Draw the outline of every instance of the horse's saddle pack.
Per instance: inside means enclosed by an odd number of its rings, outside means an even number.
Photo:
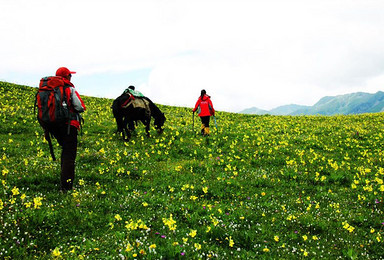
[[[122,108],[126,108],[131,105],[134,107],[132,108],[141,108],[146,110],[150,117],[150,112],[149,101],[143,98],[134,98],[136,99],[132,99]]]

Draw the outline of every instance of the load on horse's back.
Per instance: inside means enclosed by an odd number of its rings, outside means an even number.
[[[135,128],[134,122],[141,121],[145,126],[147,136],[149,136],[150,124],[152,116],[155,120],[154,125],[159,134],[163,131],[163,126],[166,119],[164,115],[160,110],[151,100],[140,93],[141,92],[135,91],[133,93],[134,87],[130,86],[124,93],[114,100],[112,106],[112,110],[117,124],[117,128],[118,132],[122,133],[124,140],[129,140],[131,136],[131,133]]]
[[[134,89],[136,88],[134,86],[130,86],[125,90],[124,90],[123,94],[130,94],[134,96],[135,97],[144,98],[145,96],[140,92]]]

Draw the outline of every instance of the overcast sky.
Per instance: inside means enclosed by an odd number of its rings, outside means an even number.
[[[116,98],[128,85],[133,85],[156,103],[168,105],[193,107],[202,89],[206,89],[216,110],[234,112],[251,107],[269,109],[288,104],[313,105],[323,96],[345,94],[359,91],[373,93],[384,89],[384,0],[354,0],[161,0],[12,0],[0,0],[0,80],[37,87],[41,77],[54,74],[58,67],[65,66],[77,72],[72,80],[80,94],[101,97]]]

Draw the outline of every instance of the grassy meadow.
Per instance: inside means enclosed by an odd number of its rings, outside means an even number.
[[[79,141],[74,190],[64,194],[59,192],[60,161],[52,161],[47,143],[34,115],[33,106],[36,89],[0,81],[0,259],[233,259],[377,259],[384,258],[384,217],[383,213],[384,175],[384,113],[341,116],[261,116],[216,112],[217,129],[211,125],[211,134],[207,139],[199,135],[200,121],[196,116],[193,133],[191,109],[158,105],[167,117],[164,134],[158,135],[152,127],[150,138],[145,137],[144,128],[141,124],[130,141],[125,143],[116,132],[116,125],[110,109],[112,99],[83,97],[88,110],[83,114],[85,122]],[[60,158],[60,148],[54,140],[56,157]],[[150,97],[155,103],[157,97]]]

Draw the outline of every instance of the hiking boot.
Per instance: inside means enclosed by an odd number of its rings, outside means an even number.
[[[204,136],[209,136],[210,132],[210,128],[209,127],[205,127],[204,130]]]

